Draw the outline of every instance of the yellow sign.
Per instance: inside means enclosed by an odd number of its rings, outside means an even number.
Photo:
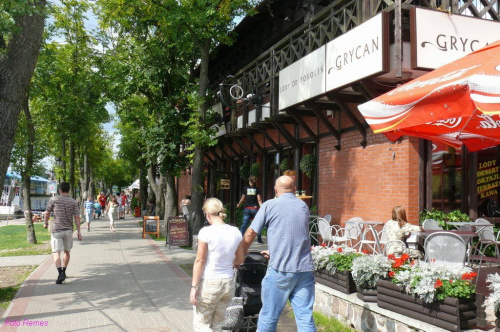
[[[228,179],[221,179],[220,182],[220,189],[230,189],[230,180]]]

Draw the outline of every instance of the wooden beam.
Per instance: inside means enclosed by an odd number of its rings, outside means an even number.
[[[323,113],[323,111],[315,109],[314,111],[316,115],[320,120],[327,128],[337,140],[339,144],[334,147],[338,150],[340,150],[340,140],[341,136],[340,133],[331,123],[326,117]]]
[[[205,157],[208,159],[209,163],[214,164],[214,160],[211,158],[207,152],[205,152]]]
[[[216,145],[222,153],[222,157],[223,155],[227,160],[231,160],[230,156],[228,155],[224,149],[224,145],[222,142],[222,146],[221,146],[220,142],[218,145]]]
[[[260,153],[265,154],[266,154],[266,151],[257,143],[252,134],[244,131],[242,133],[250,140]]]
[[[218,152],[216,152],[214,147],[211,147],[209,150],[209,151],[215,158],[218,162],[222,163],[225,161],[216,153]]]
[[[234,148],[232,142],[233,144],[233,141],[229,139],[226,139],[222,140],[229,148],[233,154],[234,155],[238,157],[242,154],[240,153],[238,153]]]
[[[276,150],[279,150],[279,146],[270,136],[265,129],[261,128],[262,127],[257,127],[257,128],[262,135],[267,139]]]
[[[306,132],[314,141],[317,144],[319,144],[319,140],[318,137],[310,128],[300,116],[293,116],[294,118],[297,122]]]
[[[361,143],[362,147],[366,145],[366,127],[368,127],[363,117],[363,123],[359,121],[347,105],[339,98],[338,94],[334,92],[334,93],[327,94],[327,96],[330,100],[335,101],[335,102],[341,109],[343,113],[347,115],[347,116],[354,125],[362,135],[363,136],[363,140]]]
[[[360,82],[353,85],[353,89],[357,91],[362,94],[365,99],[365,101],[369,101],[375,98],[375,94],[363,83],[365,82]]]
[[[293,116],[300,116],[305,117],[303,116],[313,117],[315,116],[314,112],[312,110],[303,108],[296,108],[294,109],[290,109],[286,111],[287,114]]]
[[[269,119],[269,120],[278,131],[280,131],[280,132],[290,144],[295,147],[298,147],[298,143],[295,139],[281,123],[277,121],[273,119]]]
[[[241,149],[245,152],[247,156],[251,156],[251,152],[249,150],[243,143],[240,138],[241,137],[234,137],[235,142],[239,145]]]

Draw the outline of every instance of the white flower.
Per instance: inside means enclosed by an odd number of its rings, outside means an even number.
[[[376,284],[379,279],[387,277],[389,271],[390,271],[392,263],[389,259],[384,256],[380,255],[374,255],[370,256],[366,255],[367,256],[361,256],[354,259],[351,272],[353,278],[355,282],[358,286],[364,286],[370,288],[376,287]]]
[[[488,296],[486,303],[485,301],[485,305],[492,304],[493,304],[496,311],[500,310],[500,275],[497,273],[493,274],[489,274],[486,280],[491,284],[487,287],[493,292]]]

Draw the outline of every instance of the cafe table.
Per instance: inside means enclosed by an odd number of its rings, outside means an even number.
[[[372,250],[374,255],[376,253],[382,254],[380,243],[377,231],[376,231],[375,227],[379,225],[383,225],[385,223],[378,221],[345,221],[346,224],[352,223],[350,224],[358,224],[362,230],[363,230],[364,226],[368,227],[362,233],[362,237],[360,242],[355,246],[360,245],[359,249],[361,252],[363,245],[367,244]],[[369,240],[365,237],[369,231],[372,235],[374,240]],[[370,245],[375,244],[375,246],[373,249]]]
[[[483,229],[489,226],[493,226],[494,225],[488,222],[447,222],[448,225],[456,226],[457,228],[463,225],[469,225],[473,227],[476,227],[476,233],[480,233]]]

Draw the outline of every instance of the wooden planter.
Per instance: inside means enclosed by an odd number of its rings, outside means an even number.
[[[446,298],[442,301],[431,303],[426,303],[419,299],[415,299],[414,297],[403,292],[400,287],[387,280],[379,280],[377,284],[377,303],[379,307],[437,326],[450,331],[458,331],[476,326],[476,318],[477,314],[475,298],[467,299]]]
[[[365,302],[377,302],[377,289],[375,288],[363,288],[365,287],[356,286],[357,296],[357,297]]]
[[[346,294],[350,294],[356,292],[356,286],[353,279],[350,271],[338,272],[332,275],[328,274],[325,269],[315,272],[315,281],[326,286]]]

